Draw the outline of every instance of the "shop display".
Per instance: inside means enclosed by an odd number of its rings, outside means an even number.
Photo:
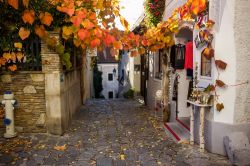
[[[184,69],[185,59],[185,45],[181,44],[177,44],[173,46],[172,45],[170,57],[171,64],[174,69]]]

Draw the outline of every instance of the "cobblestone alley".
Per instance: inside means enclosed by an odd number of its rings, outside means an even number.
[[[161,123],[155,122],[153,113],[148,110],[135,101],[129,100],[115,100],[111,101],[99,100],[94,100],[87,103],[79,112],[76,117],[72,122],[72,126],[62,137],[45,134],[21,134],[16,138],[9,140],[4,139],[1,134],[0,143],[0,165],[20,165],[24,166],[43,165],[77,165],[86,166],[90,165],[107,166],[115,165],[119,166],[128,165],[128,166],[145,165],[151,166],[158,165],[195,165],[199,166],[218,165],[229,165],[228,160],[224,157],[208,153],[200,153],[198,147],[175,143],[170,137],[166,135]]]

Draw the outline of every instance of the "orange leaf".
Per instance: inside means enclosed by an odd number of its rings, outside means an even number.
[[[32,25],[35,19],[35,14],[34,10],[25,10],[22,16],[22,18],[24,22],[24,23],[28,23]]]
[[[58,151],[65,151],[67,149],[66,144],[62,146],[54,146],[54,149]]]
[[[97,38],[97,39],[92,40],[90,44],[91,47],[94,48],[100,45],[100,39]]]
[[[5,63],[7,62],[5,58],[1,57],[0,58],[0,67],[3,65],[7,64]]]
[[[106,46],[111,46],[109,45],[115,41],[115,40],[114,36],[112,36],[108,34],[107,33],[105,40],[104,38],[104,42]]]
[[[227,63],[226,63],[221,60],[215,60],[215,62],[216,66],[217,66],[221,69],[225,70],[227,66]]]
[[[215,22],[212,20],[208,20],[207,24],[206,22],[206,26],[209,30],[210,29],[214,26]]]
[[[42,25],[36,25],[35,28],[35,33],[41,38],[43,38],[47,36],[48,35],[47,31],[46,31],[44,26]]]
[[[226,85],[223,81],[219,80],[216,80],[216,85],[220,87],[224,87]]]
[[[24,40],[29,37],[30,33],[30,30],[26,29],[22,27],[21,27],[19,31],[19,35],[22,40]]]
[[[199,14],[205,10],[206,10],[206,6],[207,0],[193,0],[191,7],[191,10],[194,15],[198,15]]]
[[[148,40],[144,39],[143,39],[141,43],[142,43],[143,46],[148,46],[149,44]]]
[[[80,29],[78,32],[78,37],[82,40],[87,39],[85,38],[89,37],[90,34],[89,33],[86,29]]]
[[[123,48],[122,43],[119,41],[114,41],[113,45],[115,49],[120,50],[124,49]]]
[[[11,65],[13,66],[9,66],[8,69],[13,72],[14,71],[18,70],[17,69],[17,66],[15,65]]]
[[[82,21],[82,19],[86,18],[87,14],[87,10],[85,9],[77,11],[76,12],[75,17],[74,15],[71,19],[71,23],[72,22],[74,26],[79,27]]]
[[[49,26],[50,26],[53,20],[53,18],[51,14],[47,12],[43,13],[40,13],[39,18],[42,24]]]
[[[214,57],[214,49],[210,48],[205,48],[202,52],[202,56],[204,56],[208,59],[212,59],[210,58]]]
[[[17,10],[18,8],[18,1],[20,0],[8,0],[8,4],[13,7],[13,8]]]
[[[218,112],[219,110],[219,112],[224,109],[224,104],[222,103],[217,103],[216,108]]]
[[[89,15],[89,19],[94,20],[96,20],[96,14],[97,13],[93,12]]]
[[[94,33],[98,38],[101,38],[102,36],[102,31],[100,29],[96,29],[95,28]]]
[[[82,19],[76,16],[74,16],[71,18],[71,22],[72,22],[74,26],[79,27],[82,21]]]
[[[27,8],[28,8],[29,2],[29,0],[23,0],[23,6]]]
[[[74,14],[75,10],[74,8],[70,8],[66,7],[57,6],[57,10],[64,13],[69,14],[67,15],[72,16]]]

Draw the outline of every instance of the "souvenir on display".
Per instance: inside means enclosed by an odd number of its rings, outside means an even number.
[[[197,49],[199,49],[203,47],[208,44],[212,43],[213,37],[213,35],[207,30],[201,30],[198,34],[195,39],[195,44]]]

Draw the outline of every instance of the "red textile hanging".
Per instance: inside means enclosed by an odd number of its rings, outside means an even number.
[[[186,48],[185,46],[186,50],[185,63],[184,68],[187,69],[193,69],[193,42],[187,42],[186,44]]]

